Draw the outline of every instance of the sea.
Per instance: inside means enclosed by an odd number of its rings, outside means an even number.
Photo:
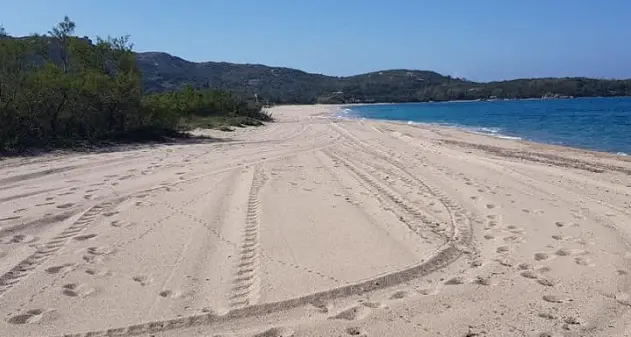
[[[477,101],[358,105],[342,107],[339,112],[339,118],[360,118],[382,120],[400,121],[412,124],[427,124],[458,128],[468,131],[500,138],[522,140],[573,147],[591,150],[609,152],[624,156],[631,155],[631,96],[621,98],[585,98],[563,99],[513,100]]]

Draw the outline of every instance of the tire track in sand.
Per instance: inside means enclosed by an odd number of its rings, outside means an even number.
[[[82,214],[79,218],[57,235],[47,242],[35,252],[20,262],[7,272],[0,276],[0,298],[5,293],[17,285],[21,281],[34,272],[35,269],[41,265],[48,259],[56,254],[60,250],[73,238],[92,223],[96,218],[107,209],[111,209],[128,199],[136,195],[166,188],[169,186],[158,186],[133,192],[98,204],[91,207]],[[174,186],[190,181],[180,181],[169,185]]]
[[[240,248],[239,257],[236,268],[236,273],[230,301],[230,305],[232,309],[239,308],[255,304],[259,296],[260,278],[258,274],[260,266],[260,248],[259,237],[260,215],[260,207],[259,192],[267,179],[259,165],[255,170],[248,198],[242,244]]]
[[[445,228],[439,223],[430,218],[408,201],[380,183],[368,173],[341,156],[337,155],[332,151],[323,150],[323,152],[334,160],[342,164],[361,180],[378,192],[381,196],[386,198],[396,205],[400,213],[408,214],[413,218],[418,220],[424,225],[429,227],[432,231],[445,236],[446,242],[435,254],[439,254],[450,246],[460,252],[459,256],[465,252],[471,252],[470,244],[472,239],[471,230],[471,223],[469,218],[461,208],[451,200],[445,200],[446,196],[431,188],[432,193],[437,199],[441,201],[450,214],[451,221],[448,225],[449,228]],[[411,226],[410,222],[404,222],[409,226],[411,230],[420,235],[419,227]],[[451,261],[440,268],[447,266]]]
[[[429,184],[407,170],[404,164],[392,156],[382,152],[379,148],[380,146],[373,144],[367,144],[353,135],[347,130],[335,123],[331,123],[332,128],[338,132],[340,136],[350,142],[350,145],[361,151],[385,162],[397,169],[400,173],[395,172],[392,170],[385,170],[390,174],[398,176],[405,182],[409,184],[413,183],[426,192],[436,197],[449,213],[451,219],[452,233],[451,238],[449,241],[457,245],[459,249],[467,252],[471,252],[472,232],[472,227],[471,223],[478,220],[455,201],[448,196],[441,190]],[[377,168],[373,163],[370,167]]]
[[[246,222],[254,221],[255,226],[246,226],[244,237],[245,248],[241,252],[241,257],[245,257],[245,263],[237,266],[237,275],[242,270],[244,275],[253,276],[243,281],[244,287],[244,301],[233,301],[234,305],[230,311],[223,315],[212,313],[149,322],[113,329],[65,335],[64,337],[91,337],[95,336],[108,337],[125,337],[159,333],[176,329],[227,322],[250,317],[258,317],[306,305],[310,303],[319,302],[366,293],[399,285],[430,274],[447,266],[459,259],[468,249],[471,238],[470,228],[462,225],[455,226],[450,239],[423,262],[389,273],[376,276],[359,282],[282,301],[259,304],[254,304],[257,296],[258,268],[260,252],[258,245],[258,219],[257,215],[260,211],[259,207],[258,194],[265,180],[261,173],[257,170],[251,187],[246,218]],[[350,170],[360,173],[362,177],[369,177],[368,173],[348,162],[344,158],[336,157]],[[456,213],[463,212],[456,207],[451,209]],[[368,179],[367,184],[374,183],[375,179]],[[248,232],[257,234],[247,235]],[[462,220],[458,215],[457,219]]]
[[[22,280],[31,274],[36,268],[42,264],[49,258],[56,254],[59,250],[86,227],[93,222],[98,215],[121,200],[119,200],[102,203],[94,206],[90,208],[74,222],[59,234],[50,240],[35,252],[20,262],[10,270],[0,277],[0,296],[18,284]]]

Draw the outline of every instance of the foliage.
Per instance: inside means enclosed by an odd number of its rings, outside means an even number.
[[[48,147],[68,146],[86,142],[94,143],[109,139],[139,140],[145,136],[154,139],[164,135],[173,135],[182,124],[182,119],[190,119],[194,116],[235,116],[260,120],[270,120],[261,111],[261,107],[222,91],[198,91],[189,86],[178,92],[143,95],[141,74],[128,36],[116,38],[98,38],[94,45],[89,39],[74,37],[75,23],[66,17],[45,36],[33,36],[22,38],[12,38],[4,34],[4,28],[0,32],[0,63],[0,151],[17,151],[32,147]]]
[[[171,116],[177,119],[169,121],[176,123],[184,119],[184,128],[199,127],[218,128],[229,125],[233,126],[256,125],[261,125],[263,121],[272,121],[271,116],[262,111],[262,106],[253,100],[246,100],[226,91],[209,89],[201,90],[195,89],[190,85],[186,85],[182,90],[148,95],[143,98],[143,106],[148,110],[152,111],[161,116]]]
[[[561,96],[620,96],[631,95],[631,80],[609,80],[578,78],[559,78],[525,79],[485,83],[481,83],[445,76],[429,71],[405,70],[388,70],[347,77],[335,77],[307,73],[299,70],[258,65],[208,62],[194,63],[163,53],[137,53],[136,58],[143,75],[143,85],[146,91],[159,92],[182,88],[186,84],[190,84],[197,88],[206,88],[210,87],[227,90],[250,96],[257,94],[261,99],[276,103],[290,104],[377,102],[404,102],[425,101],[470,100],[496,98],[535,98]]]

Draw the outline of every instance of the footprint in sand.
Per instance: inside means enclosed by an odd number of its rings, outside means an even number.
[[[35,241],[39,239],[38,238],[34,236],[28,235],[19,234],[12,237],[9,241],[9,243],[30,243]]]
[[[397,291],[389,298],[392,299],[402,299],[409,296],[409,292],[407,291]]]
[[[93,238],[97,236],[97,234],[86,234],[88,235],[83,235],[75,237],[74,240],[79,241],[85,241]]]
[[[553,303],[561,303],[573,301],[571,299],[558,295],[545,295],[541,298],[546,302]]]
[[[542,277],[537,280],[538,283],[544,286],[551,287],[556,286],[558,283],[559,282],[555,280],[547,277]]]
[[[274,327],[254,335],[253,337],[293,337],[295,332],[291,329],[284,327]]]
[[[371,309],[365,306],[357,306],[350,308],[339,313],[330,319],[350,320],[348,321],[364,319],[371,313]]]
[[[40,309],[31,309],[24,314],[20,314],[12,317],[7,320],[8,323],[13,324],[19,325],[30,324],[40,322],[46,310]]]
[[[349,327],[346,329],[346,333],[349,335],[356,336],[362,336],[367,337],[368,335],[368,334],[363,328],[359,327]]]
[[[331,309],[332,307],[329,302],[328,304],[326,301],[320,300],[316,300],[310,303],[321,312],[324,313],[328,313]]]
[[[74,206],[74,203],[66,203],[56,206],[57,208],[62,209],[66,209],[71,207]]]
[[[85,272],[86,274],[98,277],[109,276],[113,275],[112,274],[109,270],[105,269],[89,268],[85,270]]]
[[[555,255],[560,256],[569,256],[571,253],[570,249],[562,248],[555,252]]]
[[[513,267],[515,264],[516,263],[514,259],[512,258],[499,258],[494,260],[504,267]]]
[[[520,274],[522,277],[532,279],[537,279],[538,277],[538,276],[534,271],[530,270],[525,270],[520,273]]]
[[[575,258],[575,262],[577,265],[586,266],[594,266],[590,263],[591,261],[592,260],[582,257],[577,257]]]
[[[87,253],[83,256],[83,260],[87,262],[88,263],[96,263],[101,261],[102,260],[102,256],[105,255],[109,254],[113,252],[113,250],[107,247],[90,247],[87,249]]]
[[[62,265],[50,267],[46,269],[45,270],[46,273],[51,274],[56,274],[60,272],[69,270],[75,264],[69,263],[67,263]]]
[[[507,246],[501,246],[496,249],[497,254],[498,253],[504,253],[509,251],[509,247]]]
[[[503,241],[508,242],[519,242],[523,241],[523,238],[516,235],[510,235],[503,238]]]
[[[112,253],[112,249],[107,247],[89,247],[87,250],[88,253],[94,255],[104,255]]]
[[[545,319],[552,320],[556,319],[556,317],[550,313],[540,312],[539,314],[538,312],[538,317],[544,318]],[[538,335],[541,336],[542,336],[542,334]]]
[[[496,206],[497,205],[491,204],[487,204],[486,207],[488,209],[494,209]]]
[[[547,253],[543,252],[539,252],[534,254],[534,260],[539,261],[546,260],[550,257],[549,256]]]
[[[166,298],[171,296],[172,295],[172,291],[170,290],[164,290],[159,293],[160,298],[161,297]]]
[[[477,276],[473,283],[486,286],[491,286],[492,284],[491,277],[489,276]]]
[[[458,276],[451,278],[443,283],[446,285],[460,285],[464,283],[465,281],[463,277],[462,276]]]
[[[133,280],[143,286],[144,286],[150,283],[151,282],[151,278],[145,275],[137,275],[132,278]]]
[[[438,293],[438,291],[434,289],[430,289],[425,288],[421,289],[417,289],[417,292],[422,295],[426,296],[433,295]]]
[[[381,303],[377,302],[368,301],[366,302],[365,302],[360,303],[364,306],[373,309],[382,308],[385,306]]]
[[[111,212],[103,213],[103,216],[107,217],[111,217],[119,213],[119,212],[114,211],[116,212]]]
[[[67,296],[72,297],[83,297],[87,296],[91,294],[95,291],[95,289],[84,284],[70,283],[63,285],[63,288],[62,293]]]

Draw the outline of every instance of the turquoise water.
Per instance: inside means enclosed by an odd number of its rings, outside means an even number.
[[[554,100],[519,100],[467,102],[415,103],[355,106],[345,107],[341,112],[342,117],[377,119],[403,121],[410,123],[425,123],[462,128],[475,132],[502,138],[511,138],[616,153],[623,155],[631,155],[631,97],[623,98],[589,98]]]

